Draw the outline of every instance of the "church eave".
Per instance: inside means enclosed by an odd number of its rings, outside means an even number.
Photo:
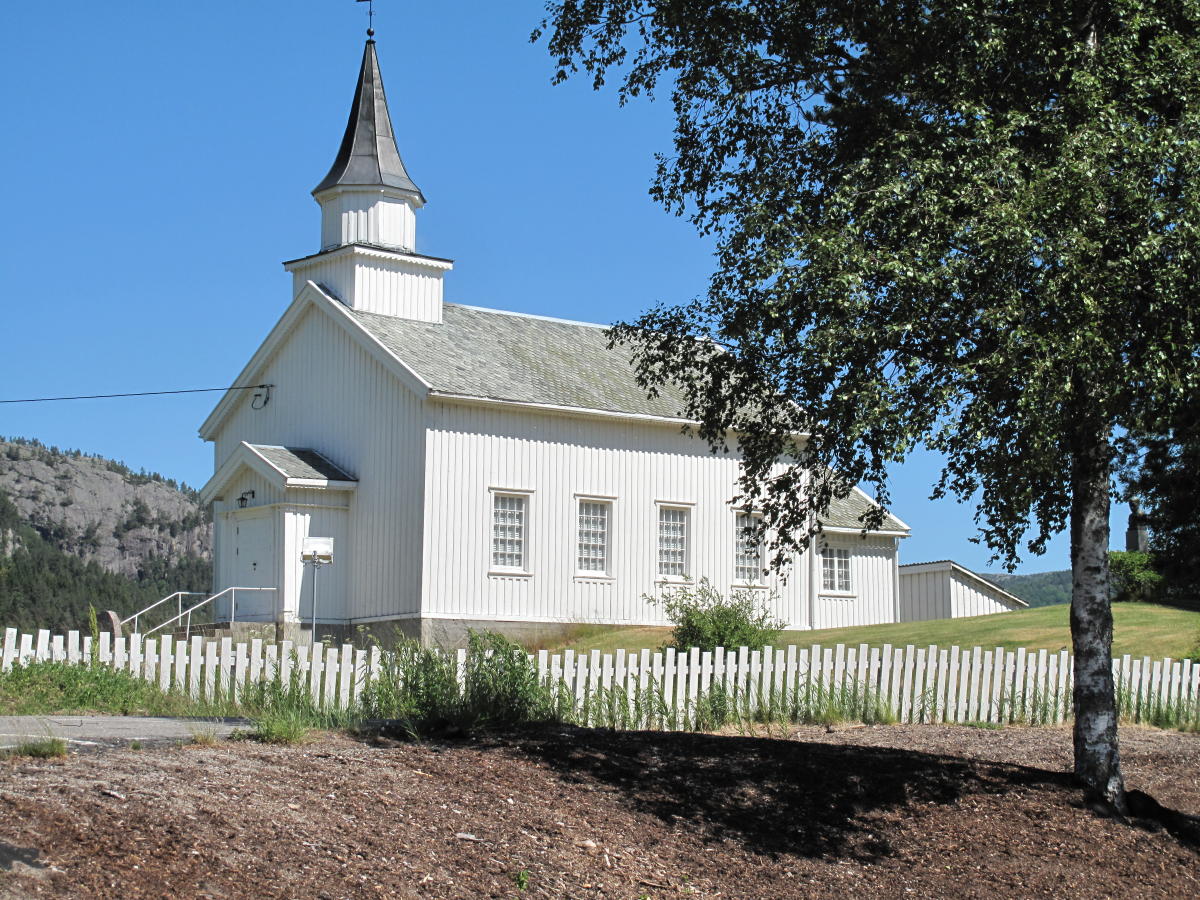
[[[418,253],[414,251],[358,242],[350,244],[345,244],[302,257],[285,261],[281,264],[287,269],[303,263],[340,254],[350,254],[357,250],[388,257],[405,259],[422,264],[436,265],[440,268],[450,268],[455,260]]]

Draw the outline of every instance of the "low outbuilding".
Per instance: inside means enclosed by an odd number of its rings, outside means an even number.
[[[1027,603],[978,574],[951,560],[899,565],[899,621],[918,621],[975,616],[1005,612],[1029,607]]]

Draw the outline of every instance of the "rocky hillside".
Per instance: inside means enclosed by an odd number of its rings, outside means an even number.
[[[119,462],[74,451],[61,451],[34,441],[0,438],[0,493],[6,494],[22,518],[51,543],[86,562],[94,562],[108,572],[135,578],[149,566],[169,566],[191,559],[211,560],[212,528],[206,511],[201,509],[195,491],[156,474],[135,473]],[[0,545],[15,539],[0,537]]]
[[[128,615],[177,590],[207,591],[211,583],[211,525],[193,490],[153,473],[134,472],[118,462],[21,439],[0,440],[0,627],[47,628],[57,631],[87,627],[89,606]]]

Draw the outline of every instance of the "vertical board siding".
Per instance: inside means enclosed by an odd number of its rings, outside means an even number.
[[[442,317],[443,276],[448,267],[443,264],[386,257],[380,253],[359,248],[353,250],[300,263],[292,268],[294,294],[298,295],[310,280],[326,287],[350,308],[385,315],[401,316],[422,321],[440,322]]]
[[[998,613],[1008,611],[1013,608],[1000,595],[974,579],[968,578],[956,570],[952,573],[953,595],[951,611],[952,617],[966,617]]]
[[[724,593],[734,585],[735,512],[729,502],[736,496],[737,460],[732,456],[714,456],[703,443],[680,434],[677,426],[541,414],[504,408],[433,402],[428,407],[425,459],[426,518],[423,557],[423,614],[451,618],[561,622],[668,624],[661,607],[649,605],[642,597],[657,594],[657,503],[684,505],[690,512],[687,574],[694,580],[707,577]],[[528,492],[526,544],[528,576],[490,571],[492,491]],[[611,498],[608,574],[601,579],[576,573],[577,509],[580,496]],[[791,569],[788,580],[769,575],[764,586],[778,592],[775,613],[793,628],[810,628],[803,563]]]
[[[952,609],[949,580],[937,572],[926,572],[906,573],[902,567],[899,579],[900,611],[899,621],[906,622],[950,618]]]
[[[319,308],[306,311],[292,334],[254,378],[275,384],[269,405],[255,411],[246,396],[224,424],[215,444],[216,463],[219,467],[242,442],[313,448],[359,479],[362,490],[349,493],[327,491],[320,502],[332,507],[349,501],[341,534],[335,534],[335,563],[320,572],[320,608],[330,612],[321,619],[363,619],[416,613],[420,598],[420,549],[422,522],[423,419],[420,399],[401,384],[395,375],[365,352],[344,327]],[[216,506],[214,519],[221,560],[216,573],[216,591],[231,585],[223,513],[236,508],[236,494],[228,493]],[[310,602],[307,583],[292,570],[285,574],[281,552],[280,584],[286,582],[293,593],[284,597],[289,608],[303,611]],[[257,497],[285,503],[311,500],[312,491],[289,491],[284,498],[255,487]],[[296,547],[287,549],[288,567],[294,566]],[[292,519],[293,537],[298,537],[302,522]],[[336,524],[321,522],[309,528],[328,527],[336,532]]]
[[[284,595],[291,604],[287,611],[306,623],[312,620],[315,587],[318,622],[342,622],[349,616],[348,567],[336,565],[343,548],[350,549],[348,510],[299,503],[283,508],[284,545],[283,576]],[[335,565],[316,568],[302,564],[300,554],[304,539],[310,535],[334,538]]]
[[[332,196],[326,197],[322,203],[322,248],[332,248],[341,245],[359,243],[377,246],[415,247],[416,220],[415,210],[410,202],[392,197],[386,197],[378,191],[350,191],[342,190]]]
[[[967,617],[1005,612],[1015,608],[1002,592],[981,578],[969,576],[950,563],[946,562],[899,567],[899,621],[923,621],[937,619]]]
[[[442,318],[443,270],[413,262],[373,259],[370,266],[359,265],[356,270],[352,304],[354,308],[376,313],[432,322],[440,322]]]
[[[831,594],[818,589],[815,605],[815,620],[811,626],[818,629],[893,622],[895,614],[894,601],[893,564],[896,555],[895,542],[892,538],[828,535],[821,542],[833,549],[848,549],[850,553],[851,592],[847,595]],[[817,578],[821,576],[819,564]]]

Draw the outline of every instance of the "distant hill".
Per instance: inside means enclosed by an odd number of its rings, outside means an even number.
[[[1070,570],[1062,570],[1035,574],[1015,575],[996,573],[985,573],[983,577],[1028,603],[1030,607],[1038,607],[1070,603],[1071,599],[1072,579]]]
[[[211,581],[212,530],[207,511],[200,506],[196,491],[155,473],[135,472],[119,462],[75,451],[63,451],[31,439],[0,439],[0,626],[66,628],[84,628],[88,602],[126,615],[176,590],[208,591]]]

